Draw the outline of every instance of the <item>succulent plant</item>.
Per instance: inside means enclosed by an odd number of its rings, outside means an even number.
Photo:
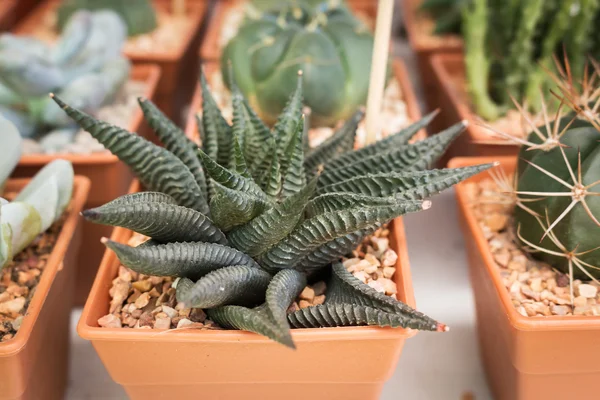
[[[323,2],[313,7],[304,0],[282,2],[278,8],[250,15],[224,49],[221,62],[224,81],[229,84],[229,63],[233,64],[233,74],[236,82],[253,107],[258,110],[265,121],[271,123],[275,121],[287,99],[294,90],[295,74],[299,69],[304,71],[304,83],[305,105],[311,108],[311,125],[316,126],[332,125],[351,116],[358,105],[365,103],[368,89],[373,43],[372,33],[339,1]]]
[[[465,59],[467,84],[475,111],[486,120],[495,120],[504,114],[511,106],[511,96],[527,105],[530,110],[538,112],[541,108],[542,92],[548,104],[551,98],[549,90],[552,86],[552,81],[548,79],[544,69],[554,70],[553,59],[556,53],[564,46],[572,68],[578,76],[582,73],[586,54],[592,50],[593,42],[592,38],[594,17],[600,10],[598,0],[583,0],[547,1],[541,0],[519,1],[489,0],[472,0],[464,7],[462,24],[465,47]],[[558,64],[557,68],[565,67]]]
[[[449,34],[460,34],[462,22],[462,8],[467,4],[468,0],[424,0],[419,7],[419,11],[429,14],[435,21],[435,27],[433,33],[438,35]]]
[[[22,142],[21,137],[16,127],[9,121],[0,115],[0,132],[3,132],[0,136],[0,149],[2,149],[2,157],[0,157],[0,196],[1,194],[5,183],[8,178],[20,159]]]
[[[121,48],[127,35],[122,21],[114,12],[108,11],[95,12],[81,11],[73,16],[56,45],[52,47],[36,39],[8,34],[0,34],[0,114],[15,124],[22,136],[30,138],[55,130],[76,130],[75,124],[47,97],[47,92],[55,92],[71,103],[89,112],[94,112],[114,99],[115,95],[129,74],[130,64],[121,54]]]
[[[125,22],[129,36],[134,36],[150,32],[157,28],[157,18],[151,0],[129,0],[125,1],[121,0],[63,0],[60,6],[57,10],[57,25],[60,31],[64,29],[72,15],[81,10],[97,11],[102,10],[111,10],[118,14]]]
[[[427,208],[429,203],[425,198],[489,167],[485,165],[458,169],[427,170],[466,126],[462,122],[431,138],[412,144],[407,141],[434,117],[429,115],[398,133],[372,145],[353,151],[356,128],[363,114],[360,110],[319,147],[306,151],[303,144],[302,77],[300,73],[295,89],[271,132],[259,118],[232,82],[233,125],[229,125],[219,110],[203,75],[201,79],[203,115],[198,122],[202,140],[202,149],[192,142],[149,101],[139,100],[145,117],[166,148],[161,148],[134,134],[97,120],[53,97],[67,114],[132,168],[149,192],[126,195],[97,208],[82,213],[88,221],[127,228],[152,238],[149,242],[133,247],[104,239],[106,246],[115,252],[123,265],[144,274],[177,277],[176,290],[177,299],[190,307],[207,309],[208,315],[222,327],[256,332],[288,346],[293,346],[289,325],[300,327],[376,325],[441,331],[445,326],[364,284],[347,272],[338,261],[361,242],[363,237],[397,216]],[[324,304],[287,315],[288,308],[309,281],[329,274],[327,299]]]
[[[12,202],[0,202],[0,268],[3,268],[12,262],[14,256],[26,248],[39,234],[44,232],[55,222],[59,219],[70,202],[72,196],[74,172],[70,162],[58,159],[45,166],[29,183]],[[2,147],[2,156],[11,157],[11,154],[3,154],[6,150]],[[0,175],[4,174],[7,170],[0,170]],[[0,139],[0,143],[4,144],[3,139]]]

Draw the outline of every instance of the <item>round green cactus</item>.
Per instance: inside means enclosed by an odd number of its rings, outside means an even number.
[[[373,35],[343,4],[330,2],[312,6],[304,1],[288,2],[257,17],[248,19],[241,27],[236,36],[227,44],[222,56],[222,70],[225,82],[229,85],[229,64],[233,65],[233,75],[240,89],[267,122],[274,122],[294,88],[298,70],[304,71],[304,102],[312,110],[311,123],[318,126],[331,125],[350,116],[358,106],[365,103],[367,97],[373,45]]]
[[[533,256],[572,276],[584,279],[600,278],[600,221],[600,145],[600,133],[592,123],[571,114],[556,120],[553,126],[549,124],[532,132],[528,140],[529,144],[521,149],[516,192],[517,204],[514,216],[517,233],[522,243],[529,249],[533,250]]]
[[[76,11],[83,9],[93,11],[108,9],[115,11],[124,21],[127,27],[129,36],[135,36],[153,31],[157,26],[157,20],[155,11],[150,0],[129,0],[125,1],[121,0],[64,0],[57,11],[57,24],[61,32],[71,17]]]

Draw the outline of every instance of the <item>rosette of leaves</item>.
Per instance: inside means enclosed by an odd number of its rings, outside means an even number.
[[[107,9],[116,12],[123,20],[127,27],[128,36],[135,36],[150,32],[156,29],[158,25],[155,11],[152,4],[151,0],[129,0],[125,1],[121,0],[63,0],[57,11],[57,25],[60,31],[64,29],[70,17],[76,12],[80,10],[98,11]]]
[[[224,49],[221,62],[223,79],[228,85],[229,63],[233,64],[233,73],[236,83],[252,105],[268,123],[275,122],[288,98],[294,91],[296,71],[304,71],[304,104],[311,108],[311,124],[315,126],[328,126],[351,117],[357,106],[365,103],[367,97],[373,45],[373,35],[365,25],[353,15],[341,1],[323,2],[316,5],[299,0],[281,2],[276,8],[250,15]]]
[[[16,125],[22,137],[37,138],[52,131],[69,131],[64,134],[74,136],[77,130],[73,123],[47,96],[48,92],[60,93],[61,97],[91,113],[98,111],[101,107],[113,101],[120,88],[129,76],[130,62],[122,56],[121,49],[126,37],[126,31],[123,22],[114,12],[105,10],[96,12],[81,11],[73,15],[57,42],[53,46],[32,37],[19,36],[6,33],[0,35],[0,114]]]
[[[427,170],[466,126],[462,123],[421,142],[409,144],[409,139],[432,119],[432,115],[375,144],[353,151],[356,129],[363,113],[359,111],[318,148],[309,148],[304,137],[301,76],[297,79],[296,87],[272,131],[262,122],[233,83],[233,125],[224,119],[202,75],[201,81],[203,115],[198,121],[202,142],[201,150],[191,141],[149,101],[140,100],[145,117],[165,146],[161,148],[136,135],[95,119],[55,99],[71,117],[129,166],[150,191],[123,196],[103,206],[85,211],[83,215],[88,221],[127,228],[150,237],[150,241],[135,248],[105,239],[105,244],[116,253],[123,265],[144,274],[177,277],[176,298],[187,306],[205,309],[211,318],[223,327],[256,332],[293,348],[290,328],[363,325],[402,327],[426,330],[444,330],[445,326],[399,302],[374,290],[349,274],[338,261],[360,243],[363,237],[397,216],[427,208],[425,198],[489,167],[485,165],[458,169]],[[308,282],[330,275],[325,304],[288,314],[287,310]]]

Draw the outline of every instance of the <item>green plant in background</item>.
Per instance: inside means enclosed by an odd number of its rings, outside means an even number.
[[[8,34],[0,35],[0,114],[15,124],[23,137],[38,137],[47,133],[62,131],[74,137],[77,130],[76,125],[46,96],[50,92],[57,92],[68,101],[89,112],[94,113],[102,106],[112,101],[119,89],[129,76],[130,62],[121,55],[121,48],[126,38],[126,32],[122,20],[112,11],[101,11],[93,13],[82,11],[73,16],[56,45],[52,47],[36,39]]]
[[[543,68],[553,69],[553,56],[564,45],[572,68],[579,77],[584,68],[585,57],[593,48],[593,28],[594,16],[598,13],[600,1],[596,0],[532,0],[528,1],[472,0],[463,9],[463,35],[465,46],[465,63],[468,88],[475,111],[486,120],[494,120],[503,115],[511,105],[511,96],[525,103],[527,108],[536,112],[541,110],[542,93],[549,93],[548,88],[553,86]],[[549,94],[545,100],[549,102]]]
[[[162,148],[122,129],[94,119],[54,98],[67,114],[133,169],[145,187],[153,191],[123,196],[107,204],[82,213],[87,220],[108,225],[124,227],[148,236],[153,239],[135,248],[108,240],[104,243],[116,253],[123,265],[143,274],[178,277],[176,288],[177,299],[188,306],[206,309],[211,318],[223,327],[256,332],[293,348],[289,324],[295,327],[314,327],[356,325],[399,326],[425,330],[444,330],[445,326],[398,301],[377,292],[348,273],[338,261],[361,242],[362,238],[395,217],[429,207],[425,198],[489,167],[485,165],[458,169],[427,170],[464,129],[463,122],[416,144],[407,144],[410,138],[429,123],[431,115],[380,142],[352,152],[356,130],[363,113],[359,111],[319,147],[305,151],[303,143],[302,79],[300,74],[295,89],[272,131],[260,120],[233,82],[233,126],[225,121],[202,76],[203,114],[198,123],[203,144],[200,150],[148,100],[139,101],[145,116],[166,148]],[[309,281],[330,274],[326,303],[286,315],[288,308]]]
[[[111,10],[117,13],[125,22],[129,36],[134,36],[151,32],[157,28],[157,16],[150,0],[63,0],[60,6],[57,10],[57,24],[60,31],[63,31],[72,15],[80,10],[98,11],[101,10]]]
[[[242,92],[268,123],[275,121],[287,99],[294,90],[296,71],[304,70],[304,82],[305,104],[311,108],[311,124],[318,126],[332,125],[351,116],[357,106],[365,103],[367,98],[373,42],[372,33],[339,1],[322,2],[315,6],[302,0],[281,2],[279,7],[249,17],[242,25],[237,34],[227,45],[223,52],[221,63],[224,80],[228,84],[229,62],[233,64],[233,75]]]
[[[23,189],[12,202],[0,201],[0,269],[11,263],[14,256],[26,248],[39,234],[44,232],[55,222],[59,219],[70,202],[72,195],[74,173],[70,162],[63,160],[55,160],[47,165],[35,175],[33,179]],[[21,139],[14,125],[0,116],[0,181],[0,189],[14,168],[20,156],[20,143]]]
[[[452,34],[461,34],[462,18],[462,9],[467,4],[469,0],[424,0],[419,7],[419,11],[429,14],[435,21],[435,27],[433,33],[437,35]]]
[[[22,139],[16,127],[9,121],[0,115],[0,149],[2,149],[2,157],[0,157],[0,197],[1,195],[6,181],[17,164],[20,158],[21,154]]]

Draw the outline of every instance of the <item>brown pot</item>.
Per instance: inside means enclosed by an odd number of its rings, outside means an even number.
[[[400,0],[403,20],[409,43],[416,55],[425,96],[430,109],[437,109],[443,106],[438,98],[438,93],[441,89],[437,84],[434,77],[434,73],[431,66],[430,59],[433,55],[442,53],[447,54],[462,55],[463,51],[463,42],[461,37],[454,35],[445,35],[441,36],[432,34],[432,29],[434,23],[428,15],[418,11],[423,0]]]
[[[70,315],[77,255],[81,241],[80,213],[86,200],[91,182],[85,177],[75,176],[73,199],[67,211],[68,215],[33,296],[22,324],[14,338],[0,344],[0,399],[47,400],[62,399],[66,388],[68,375],[68,359],[70,328]],[[8,180],[6,191],[18,191],[24,187],[29,180],[25,179]]]
[[[48,163],[58,158],[66,159],[72,163],[76,174],[88,177],[93,183],[85,208],[96,207],[127,193],[134,177],[129,168],[114,155],[105,152],[91,155],[75,155],[71,154],[53,155],[28,155],[22,156],[13,175],[17,177],[31,177],[44,166]],[[104,252],[104,247],[99,241],[101,237],[110,235],[112,229],[110,227],[84,222],[83,227],[83,249],[80,254],[75,300],[75,305],[83,305],[93,282],[96,272],[96,267],[99,263]],[[137,65],[132,68],[131,78],[136,80],[145,81],[147,85],[145,97],[152,99],[160,76],[160,69],[153,65]],[[143,136],[148,138],[153,137],[149,128],[143,122],[143,112],[137,107],[127,128],[131,132],[138,132]]]
[[[404,62],[400,59],[395,58],[393,64],[393,73],[398,82],[406,104],[408,117],[412,121],[420,120],[422,116],[416,95],[406,68]],[[195,115],[201,108],[202,99],[200,87],[197,86],[190,108],[185,129],[186,135],[190,138],[197,139],[198,133]],[[220,67],[218,62],[204,62],[203,66],[206,76],[210,79],[215,71]],[[421,140],[427,137],[425,130],[420,130],[414,139]]]
[[[456,187],[461,226],[466,240],[471,280],[474,290],[480,347],[489,383],[497,400],[577,399],[590,400],[599,398],[597,384],[600,379],[600,317],[578,316],[525,317],[517,312],[512,303],[490,250],[469,203],[464,183],[459,183]],[[513,157],[474,157],[453,159],[448,166],[455,168],[490,162],[499,160],[503,169],[511,175],[515,170],[517,159]],[[485,178],[485,174],[479,174],[469,181],[478,181]]]
[[[245,0],[218,0],[215,4],[211,17],[208,23],[206,33],[199,52],[200,59],[204,62],[209,61],[215,61],[220,62],[222,47],[220,41],[220,34],[225,17],[233,7],[246,2]],[[361,13],[374,20],[376,16],[377,4],[376,0],[346,0],[346,3],[356,12]]]
[[[190,22],[189,26],[182,32],[178,44],[167,51],[145,50],[126,45],[124,51],[125,55],[135,63],[140,64],[152,63],[158,65],[161,69],[161,77],[156,90],[156,103],[170,118],[179,123],[181,119],[179,112],[187,103],[192,95],[194,86],[190,82],[196,82],[198,77],[199,63],[197,56],[197,49],[200,44],[200,31],[206,12],[208,1],[196,0],[186,2],[186,15]],[[60,0],[46,0],[15,28],[15,32],[20,34],[49,35],[48,30],[53,29],[52,16]],[[172,0],[154,0],[154,4],[158,15],[171,13]],[[44,27],[45,32],[40,32],[40,26]]]
[[[491,135],[489,130],[477,125],[475,116],[469,104],[469,98],[466,88],[465,67],[462,55],[454,54],[435,54],[430,60],[438,93],[440,112],[438,123],[442,123],[448,125],[465,119],[470,122],[466,133],[460,136],[448,152],[448,157],[465,156],[513,156],[517,154],[520,147],[509,141],[495,138]],[[492,140],[500,144],[485,144]]]
[[[3,0],[0,4],[0,32],[10,30],[14,24],[15,16],[16,0]]]
[[[78,324],[78,332],[81,337],[91,341],[112,378],[124,388],[131,399],[195,399],[200,392],[205,399],[234,400],[254,399],[269,400],[302,400],[308,398],[316,400],[374,400],[378,398],[386,380],[391,377],[406,339],[417,334],[414,330],[368,327],[354,327],[293,330],[293,337],[298,349],[294,351],[254,333],[241,331],[179,330],[163,331],[120,328],[100,328],[96,320],[108,313],[111,282],[117,276],[120,263],[113,252],[106,251],[95,282]],[[398,253],[397,273],[393,277],[398,286],[398,298],[411,306],[415,307],[404,228],[401,219],[396,219],[391,226],[390,246]],[[123,243],[127,242],[132,232],[122,228],[115,228],[111,239]],[[138,191],[138,185],[132,185],[132,191]]]

